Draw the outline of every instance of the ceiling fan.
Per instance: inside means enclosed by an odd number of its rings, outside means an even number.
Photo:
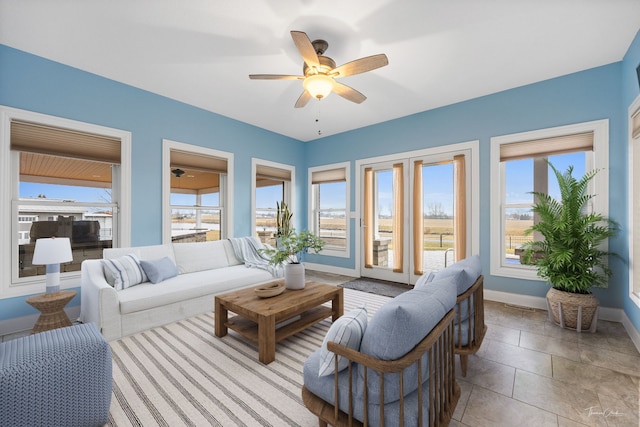
[[[367,98],[362,93],[348,86],[338,82],[334,79],[367,72],[388,65],[388,57],[384,54],[377,54],[352,61],[337,67],[333,59],[323,55],[329,44],[323,40],[316,40],[311,42],[306,33],[299,31],[290,31],[293,40],[304,61],[303,70],[304,76],[264,74],[250,74],[249,79],[280,80],[302,80],[304,90],[295,104],[296,108],[304,107],[310,99],[315,98],[320,100],[328,96],[332,91],[344,98],[355,103],[361,103]]]

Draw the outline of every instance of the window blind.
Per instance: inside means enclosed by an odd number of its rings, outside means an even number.
[[[87,160],[116,164],[120,164],[121,159],[121,148],[120,139],[116,138],[33,123],[14,120],[11,124],[11,150]]]
[[[214,157],[197,153],[177,150],[171,150],[170,155],[170,165],[172,169],[174,168],[187,169],[195,171],[218,173],[227,173],[227,160],[222,158]]]
[[[527,158],[546,157],[554,155],[593,150],[593,143],[594,137],[593,132],[587,132],[575,134],[525,141],[520,141],[500,145],[500,162],[506,161],[523,159]]]
[[[272,186],[280,184],[291,181],[291,171],[284,169],[269,166],[261,165],[256,165],[256,186],[260,188],[261,187]]]
[[[328,183],[337,182],[342,182],[346,181],[346,168],[337,168],[335,169],[312,172],[312,184]]]

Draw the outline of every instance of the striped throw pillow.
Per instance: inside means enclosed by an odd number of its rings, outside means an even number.
[[[149,280],[141,266],[138,257],[134,254],[129,254],[121,257],[110,259],[103,259],[102,261],[105,278],[109,284],[117,290],[122,290]]]
[[[355,350],[359,350],[361,341],[368,323],[367,312],[366,306],[362,306],[345,314],[336,320],[331,326],[324,339],[320,351],[320,359],[319,376],[325,376],[333,374],[335,369],[335,354],[327,349],[327,342],[332,341]],[[348,360],[338,355],[338,372],[348,367]]]

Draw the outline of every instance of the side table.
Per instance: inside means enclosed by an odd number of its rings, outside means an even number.
[[[64,307],[77,293],[76,291],[66,290],[54,293],[37,295],[27,298],[26,302],[41,312],[41,313],[31,333],[33,334],[49,330],[73,325],[65,312]]]

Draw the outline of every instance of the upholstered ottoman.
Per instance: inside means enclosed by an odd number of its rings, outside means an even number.
[[[13,427],[24,426],[81,426],[83,427],[104,425],[108,420],[112,389],[112,363],[110,347],[95,325],[91,323],[62,328],[44,332],[8,341],[0,344],[0,424]]]

